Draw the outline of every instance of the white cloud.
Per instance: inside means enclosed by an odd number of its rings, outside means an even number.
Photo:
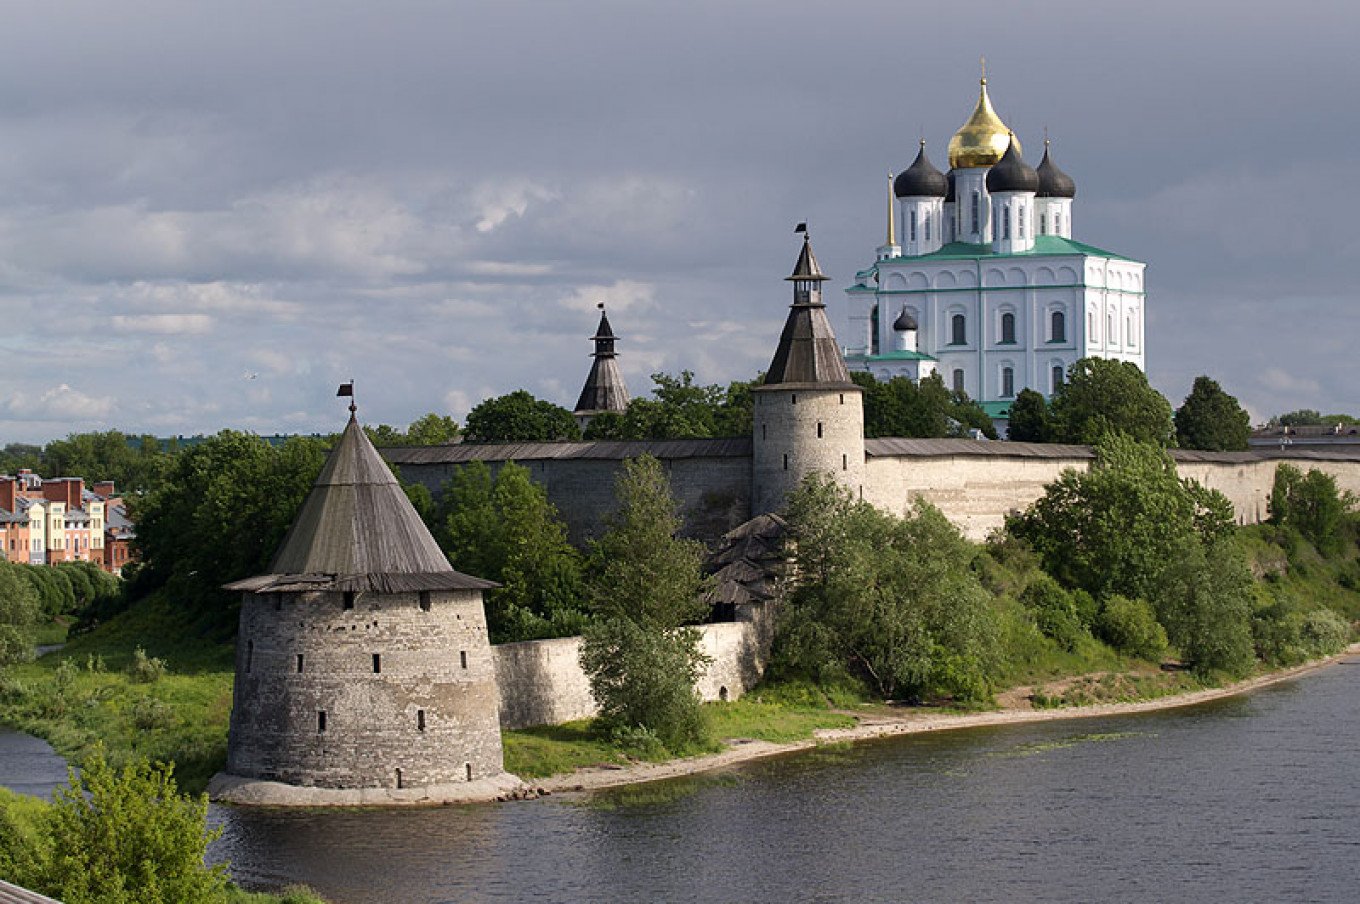
[[[596,309],[598,303],[603,302],[609,311],[626,311],[635,307],[644,309],[651,306],[655,301],[656,287],[649,283],[628,279],[621,279],[607,285],[588,285],[580,286],[560,301],[561,305],[569,310],[580,311],[590,311]]]
[[[116,315],[111,318],[112,326],[120,332],[170,334],[203,334],[211,331],[214,323],[213,318],[204,314],[160,314],[158,315]]]
[[[488,233],[503,225],[512,215],[522,219],[532,202],[556,200],[559,196],[555,191],[526,179],[522,178],[501,182],[489,182],[478,185],[473,192],[472,199],[478,210],[478,218],[474,228],[481,233]]]
[[[109,414],[115,408],[115,400],[112,396],[95,397],[75,389],[65,383],[35,393],[14,392],[4,401],[0,409],[15,420],[46,422],[74,421],[86,423],[100,419]]]

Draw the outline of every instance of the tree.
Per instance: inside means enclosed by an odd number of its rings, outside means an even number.
[[[581,557],[567,541],[566,530],[542,487],[531,482],[527,469],[507,461],[493,477],[485,462],[475,461],[461,468],[445,488],[444,505],[449,511],[438,534],[453,564],[461,570],[503,584],[485,595],[488,626],[493,644],[578,634],[587,623]]]
[[[760,383],[760,377],[750,381],[735,381],[724,387],[718,384],[703,385],[695,384],[693,372],[683,371],[678,377],[663,373],[652,374],[654,398],[634,399],[624,414],[605,413],[594,418],[584,434],[587,439],[657,439],[749,436],[752,430],[753,408],[752,388]]]
[[[136,544],[144,562],[137,582],[142,593],[167,584],[173,587],[176,598],[192,613],[209,616],[215,627],[234,627],[235,596],[220,589],[223,584],[264,571],[325,462],[326,448],[320,440],[298,436],[275,448],[258,436],[227,430],[178,453],[160,488],[140,500],[133,500],[133,517],[137,525]]]
[[[1354,507],[1355,501],[1351,496],[1340,491],[1334,477],[1320,470],[1312,469],[1305,475],[1292,465],[1282,464],[1277,467],[1272,492],[1269,501],[1270,520],[1277,524],[1296,529],[1321,550],[1329,551],[1335,546],[1337,530],[1346,512]]]
[[[994,440],[997,435],[989,417],[982,408],[963,394],[949,391],[938,374],[933,374],[918,383],[900,375],[881,382],[868,373],[852,373],[852,380],[864,389],[865,436],[870,437],[890,436],[927,438],[966,435],[968,427],[975,428]]]
[[[1321,426],[1324,422],[1323,417],[1317,410],[1307,409],[1300,409],[1272,417],[1270,423],[1274,426]]]
[[[542,442],[580,439],[580,432],[572,413],[553,403],[537,399],[525,390],[517,390],[506,395],[484,400],[469,412],[464,439],[469,443]]]
[[[1174,464],[1164,450],[1117,433],[1104,436],[1095,446],[1096,458],[1089,471],[1066,470],[1026,512],[1008,519],[1008,530],[1036,550],[1046,571],[1066,587],[1083,589],[1102,602],[1116,595],[1152,603],[1170,639],[1200,671],[1224,670],[1240,674],[1250,662],[1249,600],[1250,574],[1236,549],[1233,509],[1226,497],[1177,476]]]
[[[205,849],[218,833],[206,829],[207,795],[195,798],[179,794],[171,766],[152,766],[144,762],[118,768],[108,765],[99,749],[83,763],[81,771],[70,770],[69,788],[57,788],[49,818],[51,849],[37,876],[25,879],[37,889],[68,904],[208,904],[224,899],[227,880],[225,865],[204,866]]]
[[[32,657],[33,653],[33,632],[39,613],[39,598],[33,587],[21,571],[25,566],[0,561],[0,668]]]
[[[1200,376],[1195,379],[1192,390],[1174,416],[1177,443],[1182,448],[1212,451],[1244,451],[1248,449],[1248,441],[1251,431],[1249,414],[1240,406],[1237,399],[1223,390],[1217,382],[1206,376]]]
[[[595,619],[583,636],[579,658],[600,708],[599,724],[623,738],[640,732],[653,736],[670,751],[681,751],[703,741],[707,733],[694,684],[709,660],[699,649],[700,633],[692,624],[707,614],[702,543],[677,538],[681,522],[665,471],[656,459],[647,456],[627,461],[615,485],[620,507],[606,519],[607,531],[592,544],[590,593]]]
[[[385,424],[374,426],[365,426],[365,431],[372,443],[380,448],[386,447],[426,445],[436,445],[454,441],[460,432],[458,424],[452,417],[429,413],[411,423],[405,432]]]
[[[1042,394],[1030,388],[1020,390],[1010,408],[1007,440],[1021,442],[1046,443],[1052,441],[1054,431],[1048,404]]]
[[[1130,362],[1098,358],[1082,358],[1070,366],[1065,380],[1054,393],[1051,404],[1055,438],[1057,442],[1092,444],[1109,432],[1121,432],[1138,441],[1166,447],[1173,439],[1174,429],[1171,406],[1165,398],[1148,384],[1146,376],[1138,366]]]
[[[976,551],[936,508],[920,501],[905,518],[897,518],[854,498],[824,475],[810,474],[791,497],[787,515],[798,579],[777,628],[775,655],[780,670],[826,683],[849,677],[863,682],[880,696],[894,698],[943,693],[966,699],[986,698],[997,651],[996,630],[989,607],[989,596],[969,566]]]

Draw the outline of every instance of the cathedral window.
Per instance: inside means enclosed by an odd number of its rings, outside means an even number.
[[[1020,205],[1018,211],[1018,219],[1017,224],[1018,236],[1021,240],[1025,238],[1025,229],[1026,209],[1024,205]]]
[[[1136,338],[1134,333],[1132,316],[1130,315],[1126,320],[1126,342],[1131,347],[1136,344]]]
[[[1001,221],[1002,225],[1002,239],[1010,239],[1011,235],[1010,210],[1009,204],[1003,207],[998,206],[998,217]]]
[[[965,392],[965,378],[963,369],[957,368],[952,371],[952,383],[953,391],[957,393],[961,393]]]
[[[1007,366],[1002,368],[1001,376],[1002,378],[1001,395],[1004,397],[1010,397],[1014,395],[1014,371],[1012,367]]]
[[[976,236],[981,234],[981,209],[980,205],[981,199],[980,191],[972,191],[971,200],[972,233]]]
[[[951,319],[951,344],[956,345],[961,345],[966,344],[966,317],[962,314],[954,314]]]
[[[909,217],[909,240],[913,242],[917,240],[917,210],[911,210]]]
[[[1046,214],[1040,214],[1038,222],[1039,228],[1039,234],[1043,235],[1047,234],[1046,225]]]
[[[924,240],[928,243],[931,239],[931,225],[932,217],[928,214],[924,219],[923,227],[924,229]]]
[[[1061,311],[1053,311],[1050,316],[1050,341],[1057,342],[1066,342],[1065,327],[1065,314]]]
[[[1015,314],[1008,312],[1002,314],[1001,319],[1001,333],[1000,344],[1013,344],[1016,342],[1015,329]]]
[[[1056,393],[1063,384],[1064,380],[1064,368],[1060,365],[1053,365],[1051,373],[1051,392]]]
[[[1108,344],[1117,344],[1118,339],[1117,334],[1115,317],[1112,312],[1107,319],[1107,334],[1106,338]]]

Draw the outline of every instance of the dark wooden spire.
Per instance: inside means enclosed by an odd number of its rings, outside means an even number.
[[[822,301],[820,283],[829,279],[821,271],[812,248],[809,237],[805,235],[802,249],[792,275],[785,280],[794,282],[794,299],[774,356],[763,385],[767,387],[783,384],[815,384],[827,387],[854,387]]]

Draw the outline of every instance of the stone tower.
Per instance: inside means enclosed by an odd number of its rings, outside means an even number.
[[[598,307],[601,313],[600,320],[596,333],[592,338],[594,343],[593,363],[573,412],[579,428],[584,431],[592,419],[602,413],[609,412],[623,414],[627,409],[630,399],[624,380],[616,359],[615,343],[618,337],[614,335],[602,302]]]
[[[437,789],[503,776],[497,687],[481,593],[495,584],[454,571],[353,414],[266,573],[226,586],[243,592],[226,778],[263,780],[322,789],[424,789],[433,797],[457,797]]]
[[[863,493],[865,462],[862,390],[851,381],[821,298],[821,283],[827,280],[817,262],[807,234],[793,273],[787,280],[794,283],[794,299],[773,359],[762,385],[754,390],[753,483],[752,515],[783,509],[788,495],[807,474],[817,470],[828,474],[859,498]]]

